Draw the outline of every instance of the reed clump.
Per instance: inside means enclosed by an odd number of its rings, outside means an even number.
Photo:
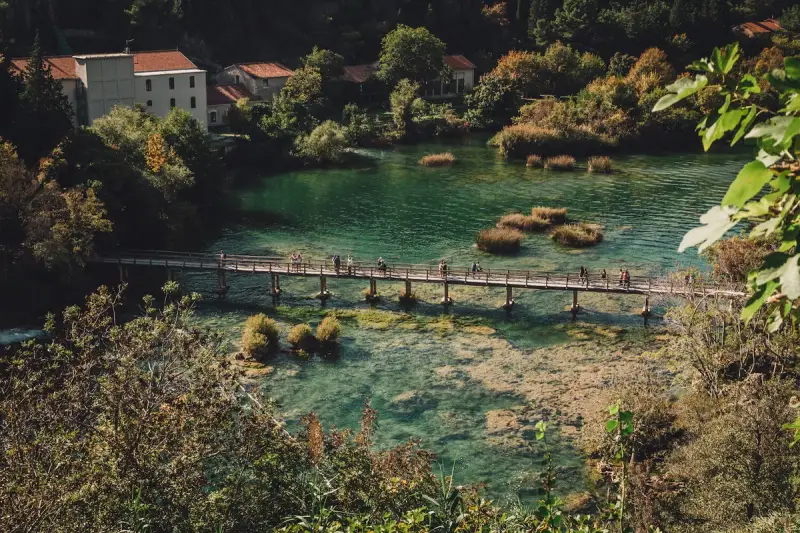
[[[606,156],[598,156],[592,157],[588,160],[588,166],[589,172],[593,172],[600,173],[609,174],[613,172],[613,162],[611,158]]]
[[[316,340],[322,344],[333,344],[339,341],[341,330],[341,326],[339,321],[336,317],[328,316],[323,319],[318,326],[316,332]]]
[[[295,350],[306,350],[310,347],[311,341],[315,338],[310,324],[296,324],[290,331],[287,337],[288,342],[290,342]]]
[[[500,218],[497,224],[497,228],[503,228],[514,229],[522,231],[543,231],[548,228],[551,224],[547,218],[531,215],[526,215],[519,213],[511,213]]]
[[[531,214],[532,217],[546,220],[551,224],[565,224],[567,221],[567,216],[568,212],[566,208],[555,208],[539,206],[532,209]]]
[[[241,342],[243,352],[247,355],[255,358],[264,356],[278,348],[279,338],[279,328],[276,322],[262,313],[248,317],[246,321],[243,330]]]
[[[526,166],[529,168],[544,168],[544,161],[541,155],[528,155],[526,162]]]
[[[493,228],[480,231],[477,235],[476,240],[478,248],[484,251],[492,253],[507,254],[518,252],[521,246],[521,242],[524,236],[523,233],[518,230],[510,228]]]
[[[449,166],[453,165],[457,158],[451,152],[444,152],[446,153],[430,154],[423,157],[419,161],[421,165],[429,167],[434,167]]]
[[[559,171],[569,171],[574,169],[576,165],[576,160],[573,156],[567,155],[558,155],[547,159],[545,163],[545,169]]]
[[[551,238],[557,242],[565,246],[576,248],[590,247],[596,245],[602,241],[604,237],[602,230],[597,226],[582,223],[577,224],[571,224],[558,227],[551,234]]]

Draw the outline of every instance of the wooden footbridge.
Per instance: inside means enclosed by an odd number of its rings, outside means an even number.
[[[609,272],[605,278],[596,272],[582,277],[575,273],[528,271],[524,270],[488,269],[475,272],[470,268],[448,266],[443,273],[437,266],[397,264],[380,268],[374,264],[354,263],[349,266],[343,261],[338,270],[331,260],[294,262],[285,258],[261,256],[229,255],[224,258],[212,254],[139,250],[95,257],[91,261],[95,263],[114,264],[118,266],[121,281],[128,279],[128,266],[166,268],[168,280],[176,270],[202,270],[215,271],[217,275],[217,294],[223,298],[228,291],[227,272],[271,276],[271,294],[277,298],[281,293],[280,281],[282,276],[319,278],[320,288],[318,298],[327,299],[330,295],[327,284],[328,278],[369,280],[369,288],[365,295],[368,300],[378,299],[378,281],[405,282],[405,290],[400,299],[411,299],[413,283],[433,283],[443,285],[443,305],[453,304],[448,291],[451,285],[506,288],[505,308],[510,310],[514,306],[513,289],[561,291],[572,291],[572,312],[576,315],[579,309],[578,294],[582,292],[635,295],[643,295],[645,299],[642,312],[645,316],[650,314],[650,297],[660,295],[690,298],[702,297],[740,298],[746,296],[740,287],[728,287],[710,283],[631,275],[629,282],[620,282],[617,272]]]

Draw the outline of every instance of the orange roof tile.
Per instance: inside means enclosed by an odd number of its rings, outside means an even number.
[[[341,77],[346,81],[357,83],[364,83],[378,70],[371,64],[367,64],[363,65],[344,66],[344,75]]]
[[[751,37],[757,34],[762,34],[783,31],[783,27],[781,26],[780,22],[774,19],[769,19],[759,22],[747,22],[737,27],[737,30]]]
[[[134,52],[134,73],[146,72],[197,69],[197,66],[182,53],[176,49],[169,51]]]
[[[466,70],[475,69],[476,67],[472,62],[462,55],[450,55],[445,57],[445,64],[453,70]]]
[[[259,97],[255,97],[242,85],[231,84],[231,85],[208,86],[207,91],[207,105],[220,105],[236,103],[239,99],[246,98],[253,100],[259,100]]]
[[[76,70],[76,62],[72,56],[53,56],[51,57],[45,57],[44,60],[51,70],[51,73],[54,79],[77,79],[78,77]],[[12,68],[20,73],[26,68],[29,58],[17,58],[11,60]]]
[[[250,63],[239,63],[235,65],[242,70],[252,76],[263,79],[270,78],[291,77],[294,73],[292,70],[277,62],[252,62]]]

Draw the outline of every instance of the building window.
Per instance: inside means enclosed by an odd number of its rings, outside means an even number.
[[[152,90],[152,80],[148,79],[146,79],[145,83],[147,92],[151,92]]]
[[[235,75],[235,82],[236,84],[240,84],[240,77],[237,73],[237,75]]]
[[[210,123],[212,123],[213,124],[217,122],[217,112],[215,111],[211,111],[210,114]]]
[[[146,102],[147,107],[152,107],[153,103],[153,101],[151,100],[147,100],[147,104]]]
[[[174,90],[175,86],[175,79],[172,77],[170,77],[169,80],[169,88],[170,90]]]
[[[465,72],[456,73],[455,80],[456,78],[456,94],[463,95],[465,91]]]
[[[189,84],[190,88],[195,88],[195,76],[190,76],[189,79]]]
[[[268,78],[263,80],[263,86],[266,88],[270,86],[270,80]]]
[[[175,98],[171,98],[170,101],[170,108],[175,108],[176,106],[176,100]]]
[[[197,108],[196,107],[196,97],[192,96],[190,100],[190,107],[193,109]]]

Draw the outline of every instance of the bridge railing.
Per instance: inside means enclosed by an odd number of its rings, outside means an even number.
[[[408,279],[430,281],[497,284],[507,282],[525,286],[529,285],[574,289],[633,289],[639,291],[650,291],[684,293],[701,293],[705,291],[741,291],[740,287],[727,286],[716,283],[692,281],[686,283],[675,278],[632,275],[626,283],[621,282],[618,274],[610,273],[604,278],[598,273],[591,273],[583,277],[576,273],[563,272],[489,268],[473,272],[470,267],[455,267],[448,265],[445,273],[439,272],[438,265],[396,263],[382,270],[374,263],[355,262],[349,269],[344,260],[337,271],[331,260],[308,260],[298,263],[284,257],[229,255],[223,260],[218,255],[194,252],[168,252],[156,250],[127,250],[121,253],[100,258],[102,262],[132,261],[136,264],[183,268],[222,268],[242,272],[273,272],[278,274],[303,275],[357,275],[401,281]]]

